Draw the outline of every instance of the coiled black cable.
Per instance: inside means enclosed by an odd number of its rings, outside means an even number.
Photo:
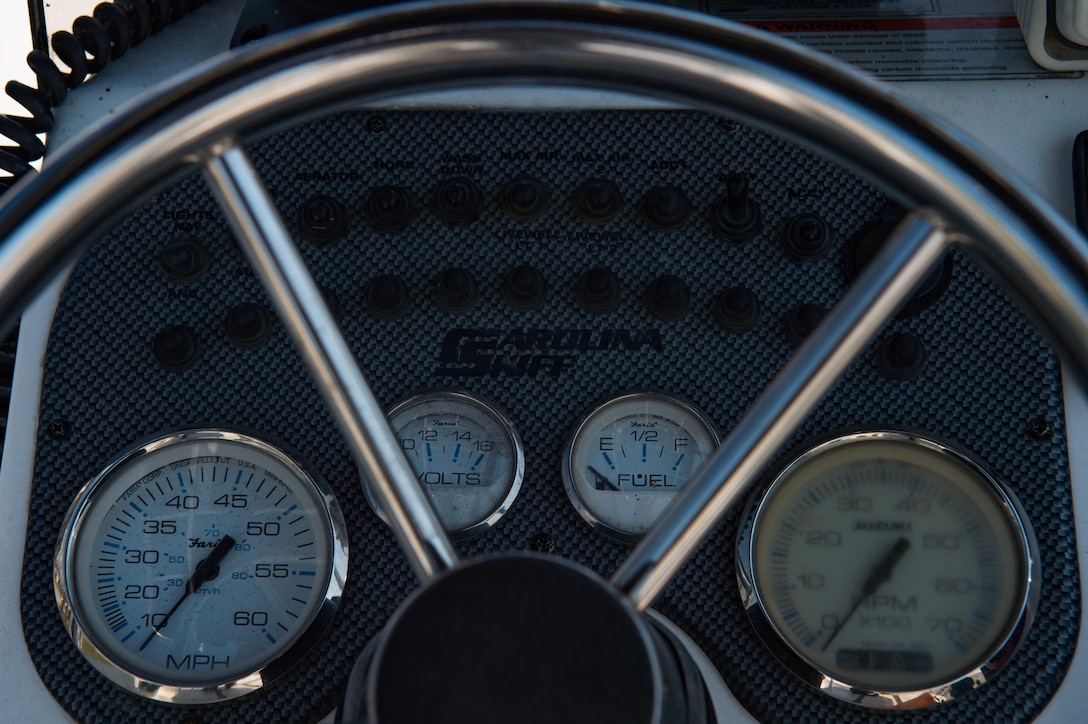
[[[43,157],[46,148],[37,135],[49,132],[53,125],[53,109],[63,102],[69,90],[81,84],[88,76],[100,73],[110,62],[203,4],[206,0],[114,0],[96,5],[91,17],[82,16],[73,21],[72,32],[58,31],[51,36],[51,46],[57,57],[69,68],[68,72],[61,71],[46,52],[36,49],[27,56],[27,63],[36,76],[36,89],[17,81],[8,81],[4,92],[27,111],[30,116],[0,115],[0,135],[15,145],[0,146],[0,170],[11,176],[0,176],[0,194],[33,169],[31,164]]]
[[[58,58],[70,69],[67,73],[61,71],[45,51],[38,49],[28,54],[27,63],[36,76],[36,89],[15,80],[6,84],[4,92],[27,111],[30,116],[0,115],[0,141],[6,139],[15,145],[0,146],[0,171],[11,175],[0,177],[0,195],[12,186],[18,179],[34,170],[31,164],[43,157],[46,148],[37,135],[50,132],[53,125],[53,109],[63,102],[69,90],[81,84],[90,75],[100,73],[110,62],[203,4],[206,0],[115,0],[96,5],[90,17],[82,16],[73,21],[72,32],[60,31],[52,35],[50,44]],[[0,342],[0,457],[7,423],[7,410],[10,399],[17,329]]]

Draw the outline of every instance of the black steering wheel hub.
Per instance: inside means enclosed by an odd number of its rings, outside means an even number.
[[[626,724],[661,722],[665,699],[682,693],[662,682],[676,680],[670,655],[661,655],[662,640],[615,589],[591,572],[558,558],[532,554],[518,554],[475,560],[443,575],[406,600],[385,630],[370,665],[367,684],[370,720],[376,724],[467,722],[485,724],[490,722]]]

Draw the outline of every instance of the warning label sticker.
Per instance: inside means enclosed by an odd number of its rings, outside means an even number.
[[[674,0],[670,4],[691,6],[697,2],[703,12],[738,21],[806,45],[889,80],[943,79],[1052,78],[1059,75],[1036,66],[1028,53],[1010,0],[769,0],[757,3],[744,0]]]

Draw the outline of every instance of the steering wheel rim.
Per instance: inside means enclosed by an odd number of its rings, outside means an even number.
[[[133,205],[132,199],[110,199],[112,188],[157,189],[188,168],[202,167],[239,235],[251,239],[247,250],[268,286],[278,272],[290,273],[291,249],[260,249],[274,236],[288,238],[238,139],[309,116],[313,102],[335,109],[346,89],[353,105],[447,85],[562,81],[619,91],[637,91],[744,119],[767,113],[771,129],[841,158],[854,149],[854,169],[905,199],[937,210],[913,215],[890,248],[859,281],[846,311],[824,325],[831,335],[797,353],[805,380],[822,379],[789,416],[802,417],[819,391],[885,321],[951,242],[958,243],[993,270],[1011,291],[1032,305],[1038,322],[1081,373],[1088,369],[1088,263],[1082,239],[948,131],[919,118],[869,80],[810,53],[721,22],[696,19],[682,12],[629,5],[470,2],[414,5],[353,16],[288,36],[182,81],[137,112],[114,123],[64,155],[39,178],[16,186],[0,212],[0,320],[8,320],[81,243]],[[742,425],[722,447],[736,452],[733,460],[705,467],[664,521],[615,575],[614,584],[644,610],[684,560],[680,535],[688,552],[746,485],[787,432],[769,436],[766,424]],[[316,360],[316,375],[331,404],[350,399],[345,414],[356,419],[354,452],[371,479],[389,481],[378,499],[392,517],[419,575],[426,580],[456,564],[456,556],[395,446],[378,406],[349,380],[330,385],[320,381],[334,363]],[[312,280],[282,278],[279,289],[268,287],[287,326],[315,335],[307,344],[326,359],[330,327]],[[780,386],[765,393],[771,417],[800,395]],[[748,460],[758,437],[767,449]]]

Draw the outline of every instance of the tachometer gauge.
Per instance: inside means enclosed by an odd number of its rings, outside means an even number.
[[[647,531],[719,442],[717,432],[705,415],[688,403],[669,395],[653,392],[635,392],[621,395],[606,401],[593,409],[580,421],[567,443],[563,456],[562,471],[566,491],[581,516],[599,532],[620,542],[634,543]]]
[[[395,405],[388,413],[388,418],[421,485],[429,497],[439,519],[453,540],[459,541],[481,535],[495,525],[508,510],[519,492],[524,473],[525,461],[522,443],[512,423],[494,405],[470,393],[452,390],[433,390],[415,395]],[[380,517],[385,517],[367,488],[367,499]]]
[[[949,701],[981,685],[1005,664],[1028,631],[1038,595],[1040,572],[1034,537],[1012,494],[973,459],[945,445],[902,432],[871,432],[841,437],[813,448],[788,465],[750,507],[738,543],[738,572],[746,609],[760,636],[790,669],[828,695],[856,703],[881,708],[915,708]]]
[[[287,453],[259,439],[233,431],[205,429],[174,433],[141,445],[119,457],[83,488],[67,515],[55,558],[55,593],[63,619],[76,645],[95,668],[125,689],[155,700],[186,704],[218,702],[259,689],[292,666],[311,647],[329,623],[345,583],[348,556],[345,525],[337,503],[325,483]]]

